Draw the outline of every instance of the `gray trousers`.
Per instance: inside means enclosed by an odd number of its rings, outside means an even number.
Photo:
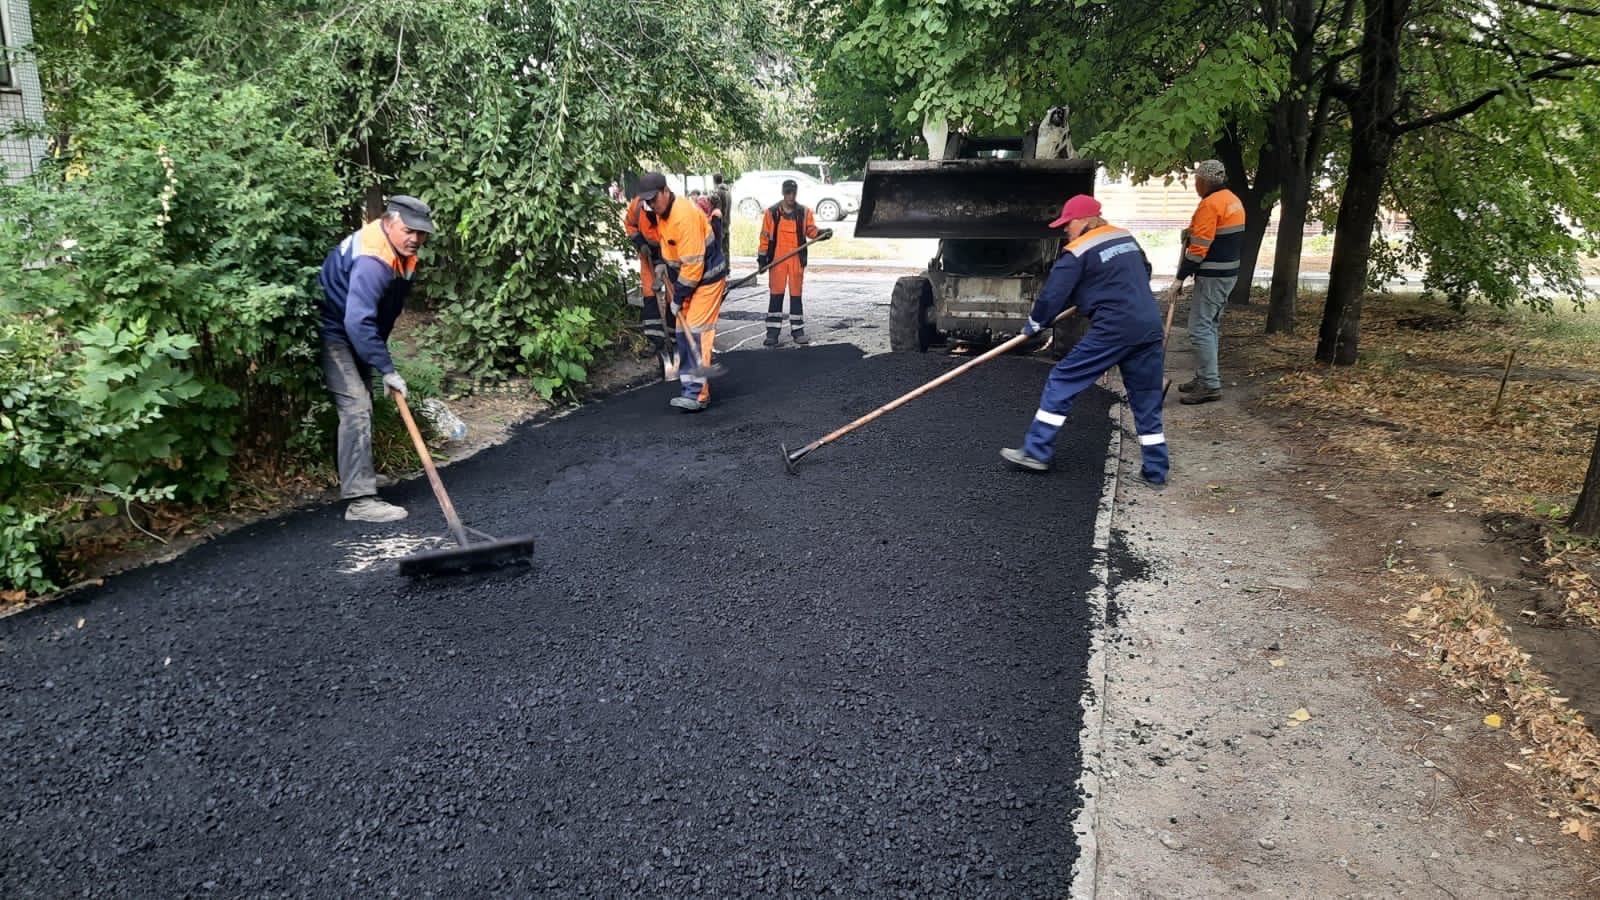
[[[376,495],[376,478],[372,456],[372,416],[373,404],[371,382],[373,370],[356,356],[350,345],[344,342],[324,339],[320,360],[326,385],[333,397],[338,415],[337,458],[341,497],[347,499]]]
[[[1221,385],[1218,357],[1218,342],[1221,320],[1231,293],[1237,280],[1237,276],[1219,278],[1196,276],[1191,297],[1188,324],[1189,339],[1195,355],[1196,379],[1207,389],[1220,389]]]

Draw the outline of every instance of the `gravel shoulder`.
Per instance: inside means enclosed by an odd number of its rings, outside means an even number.
[[[1415,664],[1404,651],[1405,586],[1385,565],[1397,546],[1425,561],[1430,577],[1457,578],[1499,566],[1476,519],[1443,508],[1394,503],[1393,485],[1322,459],[1313,438],[1253,405],[1260,385],[1230,374],[1224,347],[1225,400],[1187,408],[1169,399],[1165,418],[1174,461],[1174,481],[1162,494],[1118,486],[1114,533],[1148,568],[1113,582],[1101,742],[1085,759],[1098,775],[1096,893],[1103,897],[1232,896],[1315,897],[1593,897],[1600,888],[1600,862],[1591,846],[1559,832],[1559,821],[1539,805],[1531,781],[1513,771],[1521,748],[1515,735],[1486,726],[1483,709]],[[1188,371],[1187,341],[1180,327],[1169,344],[1169,373]]]

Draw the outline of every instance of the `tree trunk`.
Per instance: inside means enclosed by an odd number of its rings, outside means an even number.
[[[1592,537],[1600,537],[1600,435],[1597,435],[1584,482],[1576,504],[1566,523],[1566,527],[1576,534]]]
[[[1371,242],[1396,135],[1393,125],[1399,74],[1399,51],[1401,32],[1407,19],[1410,0],[1367,0],[1364,10],[1359,82],[1349,103],[1352,125],[1350,165],[1339,209],[1327,300],[1316,350],[1317,361],[1339,365],[1353,365],[1358,358],[1360,318],[1368,271]]]
[[[1305,225],[1308,215],[1313,174],[1320,164],[1321,139],[1325,128],[1331,73],[1325,73],[1318,85],[1317,7],[1313,0],[1284,0],[1281,10],[1283,23],[1294,36],[1296,51],[1289,64],[1293,82],[1305,88],[1287,92],[1276,103],[1269,121],[1268,142],[1269,158],[1278,171],[1280,184],[1280,214],[1265,330],[1268,334],[1294,332],[1296,325],[1296,309]],[[1347,6],[1342,31],[1350,14]]]
[[[1262,209],[1261,193],[1258,189],[1250,192],[1255,196],[1248,199],[1241,195],[1246,214],[1246,223],[1239,265],[1239,277],[1229,298],[1229,305],[1249,305],[1254,275],[1265,233],[1270,222],[1271,208]],[[1258,168],[1258,184],[1265,177]]]
[[[1308,205],[1302,189],[1298,198],[1290,198],[1290,187],[1286,183],[1281,201],[1281,212],[1273,265],[1273,273],[1269,290],[1269,305],[1265,328],[1266,333],[1293,334],[1296,324],[1296,307],[1301,259],[1303,250],[1304,228]]]
[[[1573,508],[1573,515],[1566,517],[1566,528],[1577,535],[1589,536],[1593,538],[1600,535],[1600,436],[1596,436],[1594,449],[1589,454],[1589,471],[1584,478],[1584,487],[1578,494],[1578,503]]]

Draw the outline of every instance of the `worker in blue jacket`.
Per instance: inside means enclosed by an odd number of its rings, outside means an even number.
[[[345,238],[327,257],[317,278],[323,294],[320,307],[321,367],[338,412],[337,457],[341,497],[351,501],[344,514],[347,521],[390,522],[407,518],[406,509],[377,498],[377,478],[372,461],[372,372],[381,372],[383,387],[403,397],[407,395],[407,384],[397,371],[386,342],[410,292],[415,275],[418,249],[435,229],[429,207],[417,198],[400,195],[389,197],[384,215]]]
[[[1141,481],[1156,487],[1166,484],[1170,464],[1161,417],[1164,362],[1163,327],[1158,304],[1149,286],[1150,267],[1143,250],[1129,232],[1109,225],[1101,216],[1101,204],[1088,194],[1070,197],[1050,227],[1064,227],[1069,243],[1049,274],[1031,310],[1025,333],[1036,334],[1072,305],[1091,322],[1087,333],[1051,371],[1022,447],[1001,449],[1001,456],[1016,467],[1037,472],[1047,471],[1054,454],[1054,443],[1076,396],[1094,383],[1113,366],[1119,367],[1142,448]]]

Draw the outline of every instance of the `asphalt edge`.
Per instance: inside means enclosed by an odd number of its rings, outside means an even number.
[[[1086,597],[1091,611],[1091,630],[1086,673],[1086,686],[1080,701],[1083,711],[1083,722],[1079,737],[1081,768],[1077,786],[1081,802],[1071,824],[1079,849],[1068,896],[1074,900],[1091,900],[1096,894],[1098,845],[1097,841],[1099,773],[1105,745],[1104,740],[1109,586],[1109,544],[1117,492],[1123,440],[1122,413],[1125,406],[1119,399],[1108,412],[1112,427],[1107,447],[1102,490],[1093,533],[1094,562],[1092,568],[1095,584]]]

